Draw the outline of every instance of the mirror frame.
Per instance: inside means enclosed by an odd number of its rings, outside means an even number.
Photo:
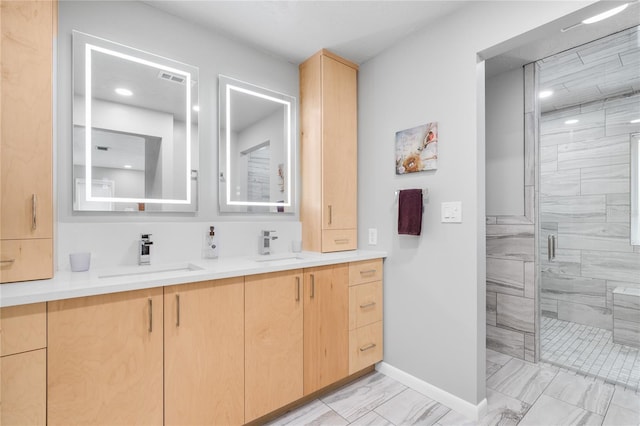
[[[72,31],[74,66],[79,59],[76,54],[77,49],[82,49],[84,53],[84,63],[82,67],[84,74],[84,123],[85,171],[84,175],[73,174],[74,211],[91,211],[89,210],[75,210],[76,194],[75,182],[76,178],[83,178],[85,182],[92,182],[92,132],[93,128],[92,103],[92,53],[97,52],[124,60],[148,66],[152,68],[185,77],[185,120],[186,174],[185,178],[186,192],[186,198],[182,198],[106,197],[92,195],[92,185],[85,185],[86,202],[130,203],[137,203],[162,205],[160,209],[153,209],[154,212],[197,212],[198,187],[197,182],[197,170],[192,169],[192,144],[198,144],[198,132],[196,127],[196,141],[192,140],[192,126],[198,124],[192,120],[192,95],[193,87],[198,81],[198,68],[190,65],[91,35],[74,30]],[[72,99],[76,94],[76,78],[74,75],[72,87]],[[78,111],[73,101],[73,116],[78,116]],[[179,205],[183,207],[172,211],[170,205]],[[195,93],[195,100],[198,100],[198,86]],[[190,68],[191,72],[180,68]],[[105,212],[114,210],[99,210]],[[74,119],[72,125],[76,125]],[[195,179],[196,185],[192,185]]]
[[[218,173],[221,183],[225,184],[224,199],[222,193],[219,193],[219,209],[221,213],[277,214],[288,213],[293,214],[295,203],[295,170],[294,166],[296,134],[295,116],[296,108],[296,98],[292,96],[226,76],[221,74],[219,80],[219,168]],[[285,180],[284,184],[286,197],[282,202],[266,202],[239,200],[231,200],[231,142],[231,96],[233,92],[242,93],[283,105],[285,109],[285,116],[283,125],[286,130],[284,134],[285,144]],[[252,212],[227,209],[231,206],[242,207],[242,206],[275,207],[277,211],[262,211]],[[224,159],[224,170],[222,170],[222,154],[221,149],[224,143],[225,148]],[[292,211],[280,211],[285,209],[288,208]]]

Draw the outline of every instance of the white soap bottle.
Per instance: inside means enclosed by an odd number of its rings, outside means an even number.
[[[215,235],[214,226],[210,226],[209,234],[205,235],[205,240],[203,252],[203,258],[213,259],[218,258],[219,248],[218,239]]]

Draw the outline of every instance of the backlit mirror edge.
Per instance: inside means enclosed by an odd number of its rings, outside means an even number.
[[[198,169],[199,135],[198,122],[193,120],[191,110],[192,94],[195,88],[195,100],[197,101],[199,89],[199,71],[198,67],[169,58],[76,30],[72,30],[72,45],[71,52],[72,64],[76,62],[76,38],[93,39],[115,46],[119,46],[131,52],[139,52],[144,55],[192,69],[195,73],[192,79],[192,72],[171,68],[171,70],[186,77],[185,93],[186,101],[185,108],[186,122],[185,129],[186,151],[185,155],[186,165],[186,199],[95,197],[91,194],[90,186],[85,185],[87,201],[93,201],[113,203],[129,203],[148,204],[157,206],[153,209],[131,210],[84,210],[77,207],[77,180],[91,178],[91,171],[87,172],[87,166],[83,176],[78,176],[74,170],[74,160],[71,161],[72,195],[72,203],[71,210],[73,214],[87,214],[91,215],[109,213],[132,215],[149,215],[169,213],[192,216],[197,215],[199,208],[199,176]],[[75,66],[71,66],[72,83],[72,99],[75,98],[75,89],[76,83]],[[90,106],[85,115],[85,128],[87,123],[91,123]],[[90,150],[86,150],[86,146],[91,143],[90,135],[85,142],[86,158],[90,156]],[[85,105],[90,105],[90,92],[84,97]],[[74,101],[72,103],[72,118],[77,114]],[[75,120],[72,119],[71,128],[75,127]],[[85,66],[85,73],[90,64],[90,60]],[[76,155],[72,147],[72,158]],[[170,68],[163,65],[162,68]],[[91,134],[85,130],[85,134]],[[83,43],[88,44],[84,39]]]
[[[218,137],[218,212],[223,216],[243,215],[248,214],[255,218],[261,215],[272,218],[277,215],[289,217],[299,214],[296,202],[299,189],[296,184],[299,171],[297,166],[298,150],[297,119],[298,101],[297,97],[240,80],[223,74],[218,74],[218,120],[219,124]],[[287,199],[283,202],[266,202],[234,201],[230,199],[230,180],[226,175],[231,165],[231,152],[229,140],[230,118],[230,104],[227,100],[230,92],[229,83],[252,88],[257,91],[272,93],[288,99],[288,103],[275,98],[273,98],[287,107],[286,121],[286,138],[288,142],[286,151],[287,172],[286,187]],[[288,209],[283,211],[238,211],[228,207],[247,207],[252,206]],[[225,146],[224,163],[224,171],[222,167],[223,163],[220,150],[224,139]],[[224,199],[221,193],[223,188],[220,183],[224,178]],[[224,122],[225,135],[222,134],[222,124]],[[257,92],[258,96],[263,98],[266,96]]]

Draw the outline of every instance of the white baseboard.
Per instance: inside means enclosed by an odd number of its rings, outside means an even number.
[[[376,365],[376,370],[394,379],[408,387],[448,407],[470,419],[476,421],[482,419],[487,413],[487,401],[485,397],[477,406],[428,383],[384,362],[381,362]]]

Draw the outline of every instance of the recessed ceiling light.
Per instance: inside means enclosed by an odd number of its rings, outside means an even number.
[[[132,167],[132,165],[126,164],[123,166],[125,169],[131,169]]]
[[[578,123],[580,121],[577,119],[570,119],[566,121],[563,123],[569,125]]]
[[[193,108],[194,111],[199,112],[200,110],[199,105],[194,105]]]
[[[621,12],[627,8],[628,2],[622,5],[599,14],[589,18],[582,21],[583,24],[590,24],[598,22],[613,16]]]
[[[630,121],[631,125],[632,124],[640,123],[640,117],[639,119],[635,119]]]
[[[115,91],[118,94],[122,96],[132,96],[133,94],[134,93],[130,90],[125,88],[116,88]]]
[[[553,90],[544,90],[539,92],[539,98],[542,99],[547,98],[553,95]]]

